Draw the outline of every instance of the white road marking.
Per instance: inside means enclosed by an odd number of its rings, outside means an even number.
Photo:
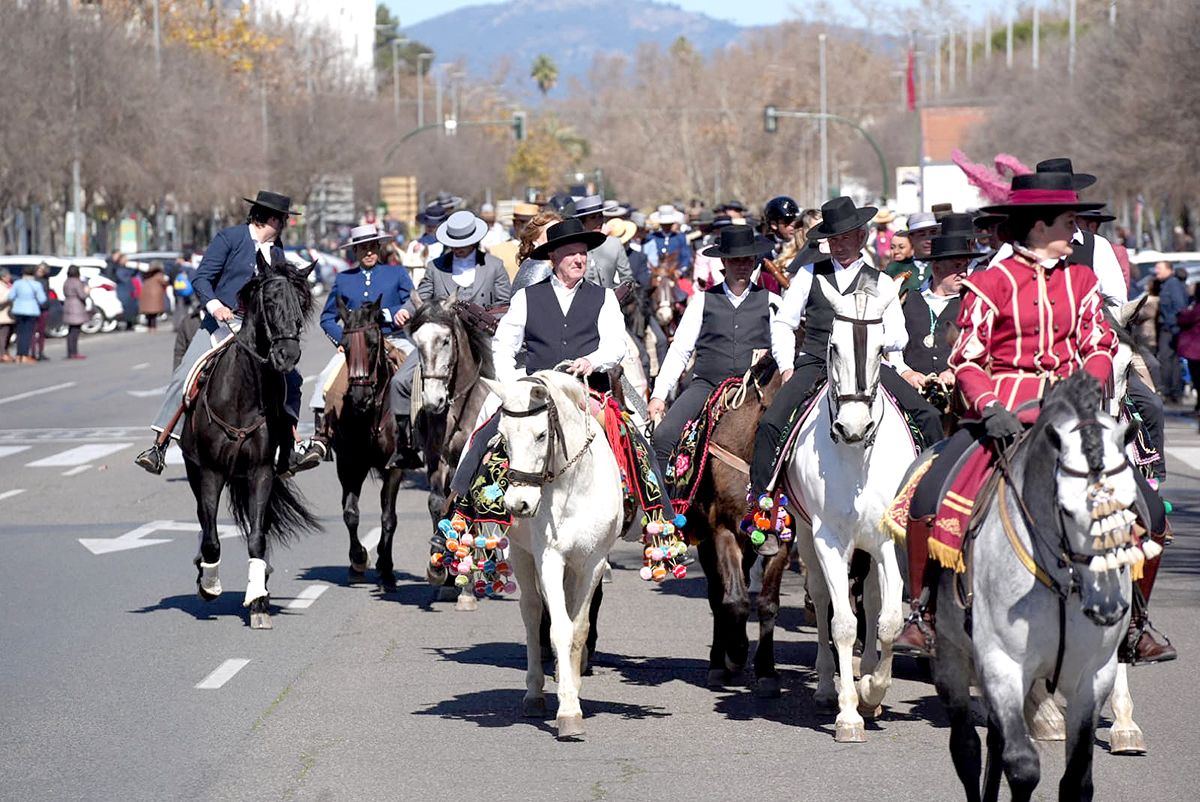
[[[131,396],[141,398],[163,396],[168,388],[168,385],[163,385],[162,387],[145,390],[135,391],[126,391]]]
[[[3,457],[22,452],[29,449],[31,446],[0,446],[0,457]]]
[[[99,555],[171,542],[169,538],[145,538],[149,534],[162,531],[199,533],[199,524],[164,520],[159,520],[148,523],[114,538],[81,538],[78,542],[94,554]],[[235,536],[239,533],[235,525],[218,524],[218,538],[223,539]]]
[[[307,385],[312,382],[317,378],[317,375],[310,375],[303,378],[302,383],[302,387]]]
[[[29,391],[8,397],[0,398],[0,405],[1,405],[60,390],[69,388],[75,386],[77,382],[66,382],[60,384]]]
[[[1176,447],[1168,446],[1167,450],[1168,456],[1185,463],[1190,467],[1194,469],[1200,469],[1200,447]]]
[[[65,477],[69,477],[77,475],[86,471],[92,468],[91,464],[83,464],[63,472],[61,475]]]
[[[242,657],[225,661],[199,683],[195,685],[195,689],[219,689],[232,678],[251,661]]]
[[[183,465],[185,462],[184,458],[180,449],[176,443],[172,442],[167,451],[165,458],[165,464],[170,465]]]
[[[14,497],[22,493],[26,492],[25,489],[14,489],[0,493],[0,501],[6,500],[6,499]]]
[[[133,445],[132,443],[110,443],[108,444],[92,444],[76,447],[49,457],[29,463],[28,467],[68,467],[89,463],[110,455]]]
[[[131,366],[131,370],[135,371],[142,370],[148,367],[150,363],[146,362],[142,362],[144,363],[139,363]]]
[[[328,585],[320,584],[315,584],[306,587],[292,600],[286,605],[285,609],[306,609],[327,590]]]

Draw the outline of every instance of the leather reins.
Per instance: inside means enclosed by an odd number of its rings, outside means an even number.
[[[515,418],[526,418],[545,412],[548,419],[547,447],[542,472],[535,473],[516,470],[510,467],[507,474],[511,486],[543,487],[561,476],[578,462],[587,451],[595,437],[595,430],[590,427],[585,441],[579,452],[573,457],[567,459],[566,443],[559,412],[548,387],[543,380],[536,377],[525,377],[519,380],[541,385],[546,391],[546,399],[544,403],[525,410],[512,410],[502,406],[500,411],[502,415]],[[554,471],[551,467],[556,444],[560,448],[565,463],[558,471]]]

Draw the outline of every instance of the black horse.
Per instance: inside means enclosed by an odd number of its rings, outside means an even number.
[[[317,522],[290,481],[276,474],[276,454],[284,465],[293,447],[292,422],[284,410],[287,376],[300,360],[300,336],[314,304],[306,277],[313,267],[298,271],[289,266],[280,253],[270,265],[259,254],[258,273],[240,292],[240,303],[246,314],[232,344],[216,356],[208,377],[184,423],[180,442],[189,482],[196,500],[201,533],[200,551],[194,561],[198,571],[197,586],[201,597],[210,601],[222,593],[218,573],[220,550],[217,527],[218,508],[223,488],[229,487],[229,511],[246,538],[249,556],[249,577],[244,605],[250,608],[250,627],[257,629],[271,628],[267,582],[268,541],[285,543],[302,531],[318,529]]]
[[[395,370],[385,345],[380,324],[380,303],[374,300],[355,310],[349,310],[339,295],[337,302],[340,317],[344,324],[341,345],[346,358],[348,386],[339,410],[331,403],[327,424],[335,452],[338,477],[342,488],[343,519],[349,532],[350,582],[364,580],[368,556],[358,537],[359,499],[364,481],[373,468],[381,480],[382,532],[378,546],[377,568],[380,585],[389,591],[396,587],[392,553],[394,533],[397,525],[396,500],[404,469],[385,467],[393,453],[396,433],[388,390]]]

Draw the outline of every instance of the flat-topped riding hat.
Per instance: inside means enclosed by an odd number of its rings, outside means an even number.
[[[579,218],[595,214],[602,214],[606,206],[606,204],[602,196],[598,194],[583,197],[575,200],[575,207],[574,216]]]
[[[925,261],[932,261],[956,259],[972,259],[981,255],[978,251],[970,247],[970,240],[967,236],[955,235],[938,235],[931,239],[931,252],[929,256],[925,257]]]
[[[367,224],[353,227],[350,232],[350,239],[346,242],[341,244],[339,248],[349,248],[374,242],[387,241],[394,241],[394,236],[385,232],[380,232],[374,224]]]
[[[260,190],[254,199],[243,197],[243,200],[256,206],[260,206],[274,211],[278,211],[286,215],[298,215],[302,213],[290,208],[291,200],[289,196],[265,190]]]
[[[1087,221],[1100,223],[1116,221],[1117,216],[1107,212],[1102,209],[1096,210],[1088,210],[1080,212],[1076,216]]]
[[[1060,173],[1072,176],[1074,187],[1076,191],[1084,189],[1094,184],[1097,179],[1093,174],[1073,173],[1073,166],[1070,158],[1054,158],[1040,161],[1036,166],[1036,173]]]
[[[863,227],[869,223],[879,211],[875,206],[857,207],[852,199],[844,195],[824,203],[821,208],[822,220],[807,231],[806,238],[810,240],[824,239],[840,235]]]
[[[547,241],[535,249],[530,256],[534,259],[548,259],[552,251],[564,246],[576,243],[583,243],[589,251],[604,243],[608,236],[601,231],[589,231],[585,229],[581,221],[575,218],[571,217],[549,227],[547,231]]]
[[[1011,215],[1015,213],[1040,210],[1063,212],[1074,211],[1078,212],[1101,209],[1104,203],[1086,203],[1078,200],[1076,175],[1066,172],[1044,171],[1013,176],[1007,203],[983,207],[979,210],[986,214],[998,214]]]
[[[774,249],[772,243],[762,236],[757,234],[750,225],[734,224],[725,226],[720,229],[717,242],[707,248],[701,254],[705,256],[724,258],[731,258],[757,256],[769,253]]]
[[[474,245],[481,241],[487,233],[489,227],[487,223],[469,211],[464,210],[455,212],[444,222],[440,224],[436,232],[437,240],[448,247],[453,248],[465,247]]]

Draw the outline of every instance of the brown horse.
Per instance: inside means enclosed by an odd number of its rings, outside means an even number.
[[[678,256],[673,253],[662,256],[658,266],[650,268],[651,305],[656,318],[668,337],[672,337],[686,305],[676,298],[676,288],[678,284]]]

